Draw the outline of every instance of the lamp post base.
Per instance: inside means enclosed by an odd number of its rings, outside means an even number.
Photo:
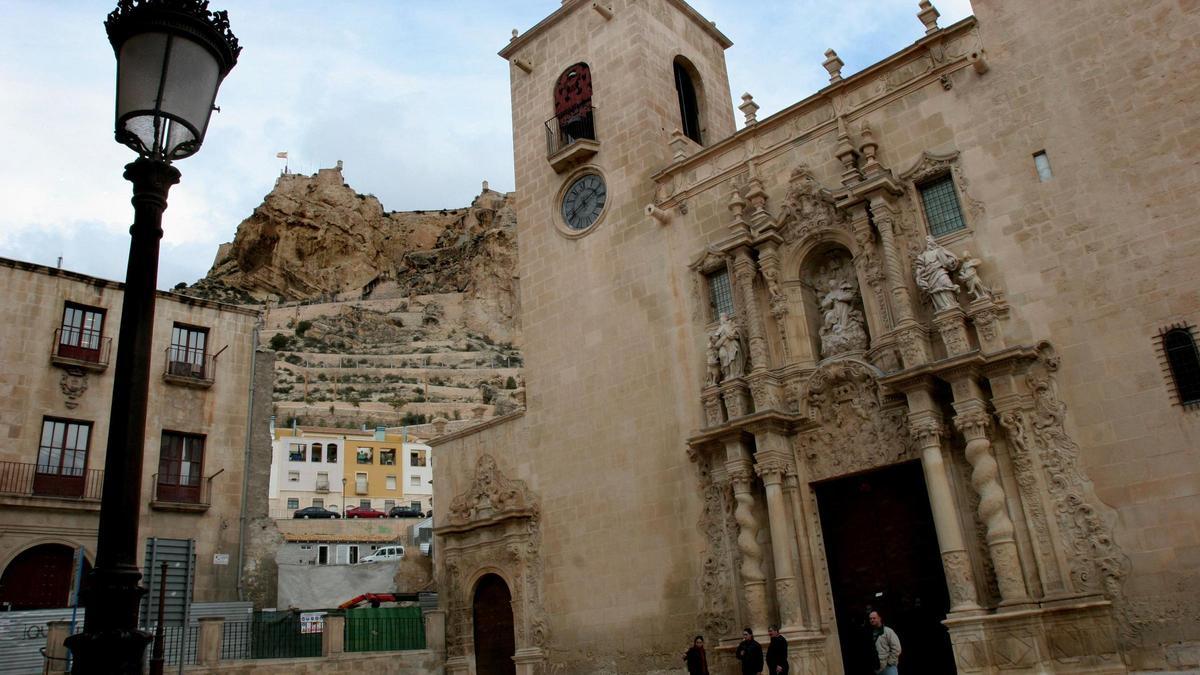
[[[126,630],[114,629],[73,635],[66,640],[67,647],[71,650],[73,658],[72,675],[121,675],[144,672],[145,650],[152,638],[151,634],[137,630]]]

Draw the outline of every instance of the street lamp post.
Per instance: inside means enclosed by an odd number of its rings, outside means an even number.
[[[131,238],[115,369],[95,567],[90,576],[84,632],[66,640],[74,658],[72,671],[75,675],[142,673],[145,648],[151,636],[137,628],[141,588],[137,546],[156,284],[162,216],[170,187],[179,181],[180,173],[170,162],[193,155],[202,144],[219,85],[235,64],[240,50],[225,13],[208,11],[207,0],[120,0],[104,24],[117,58],[116,139],[136,151],[140,157],[125,167],[124,177],[133,184],[134,221],[130,230]]]

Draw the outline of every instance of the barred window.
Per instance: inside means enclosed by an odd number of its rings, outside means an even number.
[[[722,269],[707,275],[711,306],[713,313],[713,318],[718,318],[723,314],[733,317],[734,311],[730,278],[727,269]]]
[[[1166,330],[1160,334],[1162,351],[1166,359],[1166,364],[1177,395],[1179,404],[1187,407],[1200,406],[1200,357],[1190,326],[1176,326]]]
[[[956,193],[951,175],[947,174],[939,178],[934,179],[919,186],[923,206],[930,234],[937,237],[966,227]]]

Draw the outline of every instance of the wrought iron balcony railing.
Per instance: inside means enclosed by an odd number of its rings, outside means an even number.
[[[66,366],[76,366],[91,370],[105,370],[109,364],[111,348],[111,338],[102,336],[99,331],[69,327],[56,329],[51,347],[51,362]]]
[[[209,387],[214,383],[215,367],[215,357],[199,350],[176,346],[171,346],[166,349],[164,379],[170,382],[199,387]]]
[[[0,462],[0,493],[12,495],[63,498],[98,502],[101,498],[103,483],[103,470],[55,467],[28,463]]]
[[[159,510],[206,511],[211,505],[213,479],[225,469],[221,470],[205,479],[200,476],[164,476],[160,482],[160,474],[153,474],[154,494],[151,507]]]
[[[547,157],[557,172],[561,172],[573,165],[587,160],[600,149],[596,131],[595,109],[590,105],[585,105],[568,114],[554,117],[545,122],[547,142]]]

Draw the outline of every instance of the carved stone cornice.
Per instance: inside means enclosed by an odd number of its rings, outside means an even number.
[[[975,368],[975,372],[981,372],[990,367],[1010,360],[1025,361],[1037,358],[1036,346],[1022,345],[1008,348],[996,353],[985,354],[975,351],[910,368],[884,376],[879,379],[880,383],[892,391],[903,392],[913,387],[913,383],[930,376],[948,381],[956,377],[955,373],[961,373],[963,368]]]
[[[468,489],[454,498],[448,511],[449,525],[436,529],[438,534],[461,532],[515,518],[536,518],[539,512],[538,500],[527,488],[524,481],[507,478],[499,469],[494,458],[489,454],[482,454],[477,461],[474,480]]]

